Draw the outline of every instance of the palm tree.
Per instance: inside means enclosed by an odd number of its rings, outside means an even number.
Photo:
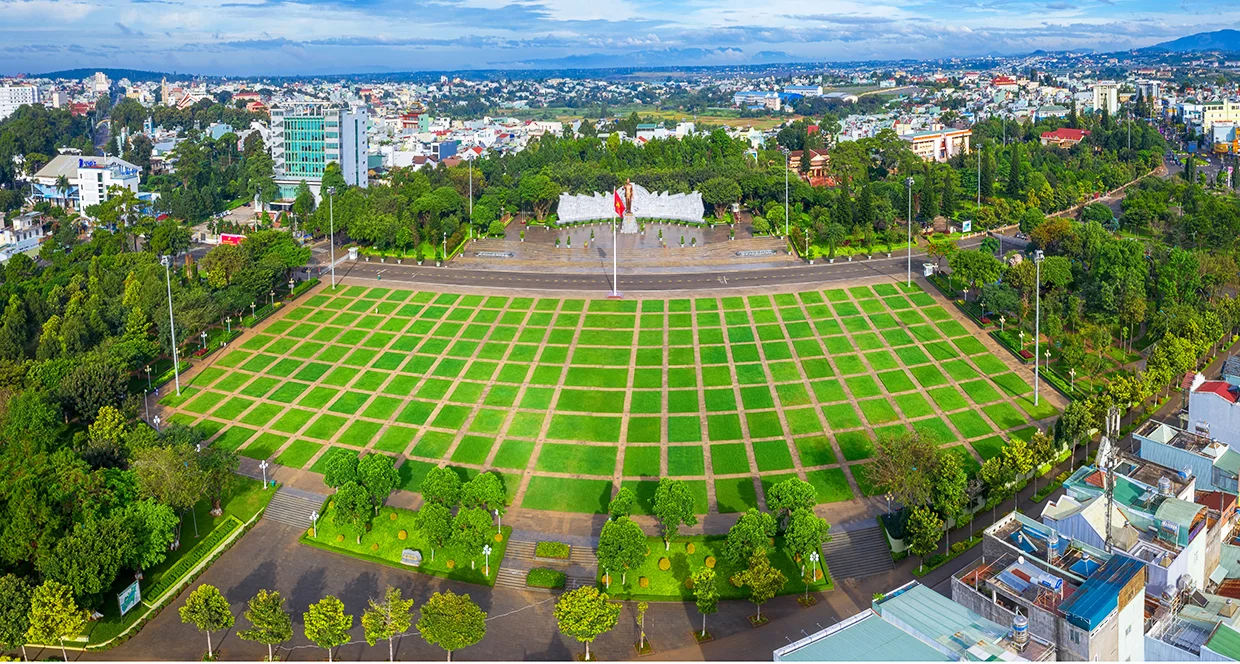
[[[56,178],[55,185],[55,189],[60,192],[63,200],[62,204],[62,208],[68,209],[68,193],[71,187],[70,181],[66,175],[62,174]]]

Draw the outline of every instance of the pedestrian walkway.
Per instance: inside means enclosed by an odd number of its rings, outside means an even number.
[[[263,518],[299,528],[309,528],[313,522],[313,514],[321,507],[326,496],[288,487],[282,487],[276,493],[268,505]]]
[[[875,522],[871,521],[870,527],[841,531],[832,531],[832,540],[823,546],[823,558],[833,577],[837,579],[858,578],[884,573],[892,570],[894,566],[886,539],[880,528]]]

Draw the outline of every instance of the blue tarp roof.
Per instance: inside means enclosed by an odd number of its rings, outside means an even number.
[[[1124,587],[1134,576],[1144,573],[1144,563],[1136,559],[1121,555],[1115,555],[1104,563],[1078,590],[1059,607],[1069,621],[1082,629],[1089,630],[1098,625],[1117,608],[1120,589]]]

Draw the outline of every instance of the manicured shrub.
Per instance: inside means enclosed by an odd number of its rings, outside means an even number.
[[[379,549],[379,544],[377,543],[373,543],[369,549],[373,552],[377,552]]]
[[[344,535],[339,533],[336,537],[336,542],[343,542],[344,540]]]
[[[646,589],[649,585],[649,580],[646,576],[639,577],[639,586]]]
[[[397,536],[399,540],[403,541],[407,539],[408,535],[407,531],[403,529],[398,532]]]
[[[449,569],[454,569],[456,565],[455,561],[451,559],[449,559],[446,563],[446,567]]]
[[[671,566],[670,560],[665,557],[659,559],[658,565],[659,569],[663,571],[668,571]]]
[[[696,550],[695,544],[693,542],[689,542],[686,546],[686,553],[690,555],[694,554]]]
[[[705,559],[704,563],[707,568],[714,568],[716,564],[716,560],[714,556],[709,556]]]

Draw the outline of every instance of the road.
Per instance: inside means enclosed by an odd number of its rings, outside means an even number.
[[[658,292],[690,289],[703,290],[843,281],[880,276],[898,277],[907,274],[908,255],[895,255],[891,258],[877,257],[871,260],[838,260],[834,264],[822,262],[794,267],[745,270],[723,270],[707,272],[673,272],[632,275],[620,274],[620,292]],[[521,289],[526,290],[585,290],[610,291],[612,286],[611,275],[603,268],[575,273],[504,272],[489,270],[468,270],[451,267],[434,267],[358,261],[339,264],[336,271],[337,280],[347,277],[388,281],[398,284],[430,283],[447,285]],[[912,270],[918,273],[927,258],[924,252],[913,251]],[[959,242],[962,248],[973,248],[981,244],[980,236]],[[326,263],[318,268],[325,271]]]

